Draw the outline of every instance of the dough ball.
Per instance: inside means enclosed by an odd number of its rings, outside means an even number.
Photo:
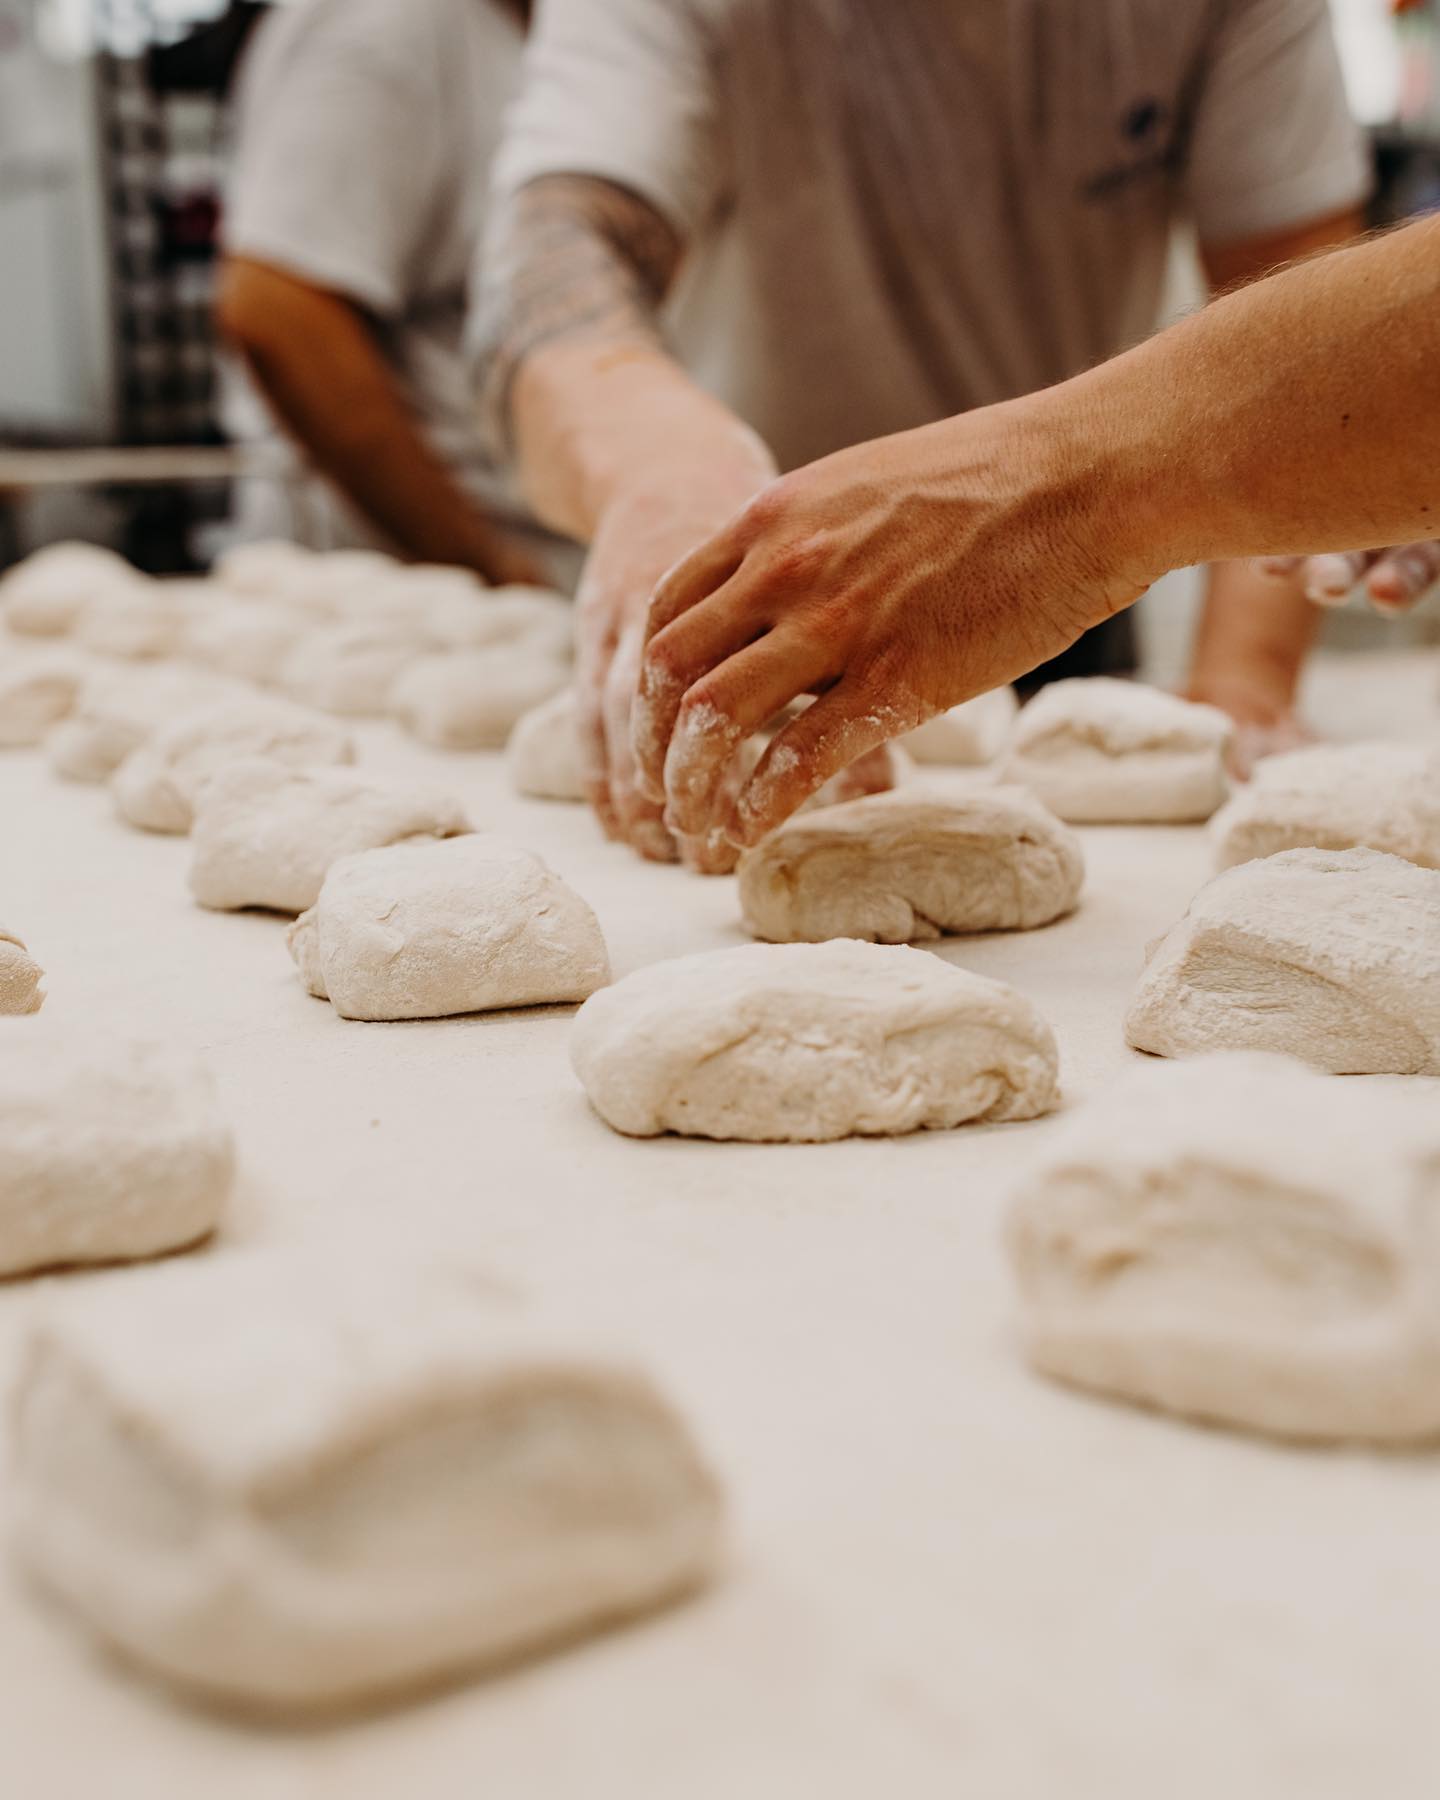
[[[435,844],[398,845],[343,858],[329,869],[316,904],[290,928],[290,949],[307,987],[347,1018],[370,1021],[425,1018],[583,1000],[610,979],[608,952],[591,908],[535,855],[498,835],[475,835]]]
[[[196,804],[190,886],[199,904],[221,911],[257,907],[294,915],[316,904],[328,868],[344,856],[413,839],[443,839],[470,831],[462,804],[444,791],[422,782],[386,781],[346,768],[296,768],[252,758],[228,765],[205,785]]]
[[[522,646],[540,655],[567,662],[572,656],[575,619],[574,606],[559,594],[540,588],[509,586],[496,589],[480,588],[472,594],[436,594],[425,607],[428,627],[437,646],[448,649],[485,649]]]
[[[253,695],[186,713],[157,731],[119,766],[111,782],[118,812],[129,823],[145,830],[182,835],[190,832],[197,800],[204,785],[229,763],[256,756],[294,767],[354,762],[354,745],[348,733],[325,715],[277,698]]]
[[[1258,764],[1252,781],[1224,806],[1210,824],[1219,868],[1223,869],[1293,848],[1310,847],[1335,850],[1363,847],[1395,855],[1428,868],[1440,868],[1440,753],[1402,744],[1374,743],[1311,747],[1265,759]]]
[[[136,581],[95,596],[83,608],[75,624],[74,638],[78,646],[90,654],[130,661],[162,660],[177,655],[183,646],[189,615],[187,600],[182,594],[170,591],[170,585],[154,580]]]
[[[1005,687],[990,691],[941,714],[900,739],[905,749],[918,763],[960,766],[982,765],[993,761],[1003,750],[1019,707],[1013,688]]]
[[[408,1270],[386,1255],[363,1269],[335,1259],[250,1251],[185,1268],[160,1267],[52,1304],[26,1341],[16,1399],[12,1483],[18,1548],[29,1569],[90,1631],[185,1692],[263,1714],[331,1713],[504,1664],[673,1602],[710,1579],[718,1561],[722,1497],[683,1420],[640,1367],[462,1272]]]
[[[31,555],[0,578],[0,612],[8,629],[24,635],[56,636],[70,633],[85,606],[95,597],[143,582],[124,559],[107,549],[89,544],[68,542],[50,546]]]
[[[524,796],[557,801],[581,801],[585,799],[576,699],[573,688],[568,687],[522,716],[512,731],[506,747],[507,764],[515,791]]]
[[[1074,909],[1083,882],[1084,860],[1077,837],[1024,789],[997,787],[950,799],[896,791],[794,816],[740,860],[739,891],[745,927],[755,936],[778,944],[848,938],[895,944],[967,932],[1028,929],[1049,923]]]
[[[1058,1095],[1058,1056],[1052,1032],[1032,1004],[1014,990],[913,949],[837,940],[820,945],[753,945],[679,958],[646,967],[599,993],[579,1011],[572,1036],[572,1063],[597,1113],[617,1131],[640,1138],[667,1132],[718,1139],[812,1142],[1035,1117],[1052,1109]]]
[[[193,622],[186,630],[185,651],[190,660],[217,673],[256,685],[271,686],[278,681],[283,665],[311,628],[306,616],[284,603],[251,599],[226,605]]]
[[[296,700],[330,713],[350,717],[379,717],[385,714],[390,693],[400,673],[429,649],[428,640],[414,625],[351,622],[312,630],[299,641],[282,667],[279,685]]]
[[[397,560],[383,553],[355,549],[311,554],[304,562],[293,567],[280,586],[272,592],[272,597],[283,599],[303,611],[315,621],[343,620],[349,603],[359,594],[382,584],[403,567]]]
[[[1134,682],[1098,677],[1060,681],[1043,689],[1019,714],[1004,766],[1005,778],[1029,786],[1060,818],[1077,823],[1182,823],[1207,820],[1227,797],[1225,758],[1233,738],[1233,726],[1224,713]]]
[[[93,674],[83,682],[72,714],[51,732],[46,745],[53,769],[68,780],[104,782],[124,760],[164,725],[201,707],[221,704],[244,694],[238,685],[182,668],[165,666],[143,667]]]
[[[314,554],[303,546],[283,540],[268,540],[238,545],[222,554],[215,562],[213,576],[226,589],[244,596],[270,599],[283,598],[305,582]]]
[[[0,747],[32,747],[42,742],[55,725],[74,709],[85,679],[83,662],[60,653],[18,657],[7,652],[0,664]]]
[[[209,1077],[191,1057],[159,1044],[117,1037],[45,1019],[0,1022],[0,1276],[65,1265],[136,1259],[170,1251],[206,1238],[218,1225],[231,1190],[235,1160],[232,1138]]]
[[[524,644],[483,650],[461,650],[423,657],[411,663],[395,682],[390,696],[393,713],[417,739],[434,747],[449,750],[500,749],[521,717],[568,685],[571,678],[567,665]]]
[[[1185,917],[1154,946],[1126,1018],[1126,1036],[1132,1046],[1158,1055],[1182,1057],[1219,1049],[1265,1050],[1292,1055],[1331,1073],[1440,1074],[1440,874],[1376,852],[1301,849],[1243,865],[1216,878],[1197,895]]]
[[[40,1010],[45,997],[40,985],[44,972],[29,954],[26,944],[20,937],[0,926],[0,1016],[20,1016],[34,1014]]]
[[[1440,1114],[1431,1100],[1366,1084],[1338,1084],[1279,1057],[1219,1056],[1139,1070],[1061,1125],[1017,1189],[1009,1221],[1009,1249],[1022,1300],[1026,1349],[1033,1366],[1066,1382],[1185,1415],[1288,1437],[1403,1443],[1440,1438],[1440,1247],[1431,1224],[1440,1204]]]

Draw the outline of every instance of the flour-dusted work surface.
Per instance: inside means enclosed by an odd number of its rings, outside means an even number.
[[[590,1112],[568,1062],[570,1007],[401,1024],[350,1024],[296,981],[279,917],[206,913],[188,895],[189,843],[126,829],[104,789],[58,782],[40,752],[0,754],[1,904],[48,975],[45,1017],[167,1037],[213,1070],[240,1148],[240,1180],[219,1246],[403,1243],[486,1264],[638,1348],[687,1416],[729,1491],[732,1519],[726,1574],[694,1603],[549,1660],[348,1726],[285,1731],[245,1727],[187,1708],[95,1651],[6,1567],[0,1592],[0,1734],[9,1789],[26,1799],[391,1800],[402,1794],[529,1800],[955,1800],[1290,1800],[1430,1800],[1439,1787],[1440,1456],[1297,1450],[1213,1432],[1050,1388],[1023,1367],[1000,1230],[1009,1185],[1058,1120],[816,1146],[621,1139]],[[1214,868],[1203,828],[1081,828],[1088,873],[1078,912],[1050,927],[1013,935],[946,940],[929,953],[1019,988],[1055,1027],[1067,1107],[1135,1064],[1121,1027],[1147,943],[1173,925]],[[597,911],[618,978],[658,959],[744,943],[734,883],[643,864],[601,841],[583,809],[517,799],[499,755],[443,756],[379,725],[358,727],[362,769],[441,782],[477,825],[530,846]],[[1317,670],[1313,714],[1337,735],[1440,737],[1435,659],[1373,658]],[[126,1281],[125,1270],[0,1285],[0,1377],[10,1386],[22,1326],[44,1294]]]

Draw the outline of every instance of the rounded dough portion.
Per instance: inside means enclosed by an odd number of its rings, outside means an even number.
[[[990,691],[938,715],[898,741],[917,763],[954,766],[979,766],[993,761],[1003,750],[1019,708],[1014,689],[1005,687]]]
[[[244,696],[244,688],[208,674],[167,666],[153,666],[91,675],[82,685],[73,712],[50,733],[46,746],[53,769],[68,780],[102,782],[133,752],[163,726],[203,706],[218,705]]]
[[[263,686],[271,686],[277,681],[284,663],[310,628],[309,621],[294,609],[278,601],[238,600],[213,609],[188,627],[184,643],[188,659],[221,675]]]
[[[297,701],[336,715],[352,717],[381,717],[386,713],[389,696],[399,674],[431,647],[423,631],[414,624],[348,622],[311,631],[298,642],[281,668],[279,685]]]
[[[1440,751],[1384,742],[1310,747],[1261,760],[1250,783],[1225,805],[1210,824],[1218,866],[1222,869],[1296,848],[1339,850],[1361,847],[1395,855],[1427,868],[1440,868]]]
[[[76,542],[54,544],[32,554],[0,578],[0,611],[9,630],[25,635],[60,636],[70,632],[90,599],[120,590],[143,581],[123,558],[103,547]]]
[[[849,938],[898,944],[956,933],[1029,929],[1049,923],[1074,909],[1083,883],[1084,861],[1078,838],[1024,789],[997,787],[950,800],[902,792],[884,793],[793,817],[740,859],[739,890],[745,927],[756,937],[777,943]]]
[[[565,662],[521,643],[489,649],[456,651],[419,658],[400,675],[391,691],[391,709],[415,738],[434,747],[451,750],[502,749],[519,718],[568,685],[571,677]]]
[[[0,747],[23,748],[40,744],[51,730],[74,709],[85,678],[83,663],[77,658],[58,652],[31,656],[6,656],[0,667]]]
[[[1183,823],[1207,820],[1227,797],[1225,759],[1235,733],[1225,713],[1128,680],[1094,677],[1059,681],[1045,688],[1021,710],[1002,769],[1006,779],[1027,785],[1061,818],[1074,823]]]
[[[340,726],[324,715],[277,698],[255,695],[184,715],[158,731],[126,759],[113,776],[111,786],[120,816],[140,829],[182,835],[190,831],[199,794],[208,780],[230,763],[254,756],[297,767],[319,764],[348,764],[354,762],[354,742]]]
[[[0,1021],[0,1276],[69,1264],[105,1262],[153,1256],[198,1242],[217,1227],[228,1199],[234,1174],[234,1146],[211,1080],[193,1058],[156,1043],[115,1037],[41,1018],[32,1022]]]
[[[20,937],[0,926],[0,1016],[22,1016],[37,1013],[43,1004],[45,996],[41,988],[44,972],[29,954],[26,944]]]
[[[516,843],[494,835],[472,835],[434,844],[393,846],[343,858],[330,868],[315,906],[291,927],[291,954],[308,988],[346,1018],[377,1021],[425,1018],[583,1000],[610,979],[609,956],[591,908],[537,857]]]
[[[346,768],[294,768],[261,759],[247,759],[225,767],[206,784],[197,803],[192,836],[191,890],[200,905],[221,911],[256,907],[296,915],[316,903],[328,869],[343,856],[414,839],[445,839],[471,830],[461,803],[443,790],[420,782],[386,781]]]
[[[1401,1443],[1440,1439],[1440,1115],[1431,1099],[1364,1084],[1338,1084],[1285,1059],[1236,1054],[1141,1068],[1060,1126],[1013,1195],[1007,1241],[1022,1302],[1026,1352],[1035,1368],[1069,1383],[1176,1413],[1288,1437]]]
[[[1052,1109],[1058,1097],[1058,1056],[1052,1032],[1031,1003],[1010,987],[958,969],[923,951],[840,940],[818,945],[751,945],[652,964],[596,995],[577,1015],[571,1042],[572,1063],[594,1108],[606,1123],[628,1136],[680,1135],[768,1142],[812,1142],[1036,1117]]]
[[[172,584],[136,576],[127,584],[97,595],[84,606],[74,626],[74,640],[86,653],[128,661],[158,661],[178,654],[184,643],[188,621],[199,609],[192,599],[176,589],[192,588],[197,584],[181,583]]]
[[[496,589],[480,589],[473,595],[436,593],[426,606],[424,617],[436,645],[448,649],[494,649],[504,647],[524,647],[537,655],[568,662],[572,655],[575,614],[573,605],[561,595],[546,589],[512,585]]]
[[[1333,1074],[1440,1074],[1440,874],[1370,850],[1335,852],[1305,849],[1245,864],[1216,878],[1197,895],[1185,917],[1155,945],[1126,1017],[1126,1038],[1133,1047],[1163,1056],[1190,1056],[1207,1050],[1250,1049],[1289,1054]]]
[[[573,688],[567,687],[549,700],[527,712],[516,724],[506,745],[506,759],[513,787],[524,797],[577,803],[585,798],[576,698]]]
[[[232,546],[215,561],[213,577],[225,588],[239,595],[269,599],[285,597],[306,579],[314,554],[304,546],[285,540],[264,540]]]

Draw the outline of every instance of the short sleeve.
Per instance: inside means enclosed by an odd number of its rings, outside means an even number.
[[[1206,54],[1189,147],[1188,191],[1201,243],[1222,244],[1298,226],[1364,202],[1371,180],[1368,154],[1348,108],[1326,0],[1229,0]]]
[[[378,7],[359,0],[311,0],[308,5],[271,16],[262,26],[245,73],[240,100],[235,165],[227,201],[224,238],[227,251],[265,262],[343,294],[384,317],[402,313],[413,282],[415,260],[431,218],[442,159],[429,34],[399,6]]]
[[[608,179],[633,191],[660,211],[683,238],[697,234],[720,201],[723,178],[711,22],[698,0],[540,0],[526,56],[523,90],[511,113],[495,170],[494,193],[502,200],[545,174],[582,174]]]

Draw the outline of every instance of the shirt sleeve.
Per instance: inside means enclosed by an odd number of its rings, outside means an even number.
[[[1325,0],[1230,0],[1209,48],[1202,73],[1189,148],[1187,184],[1200,242],[1220,244],[1300,226],[1364,201],[1371,185],[1370,163],[1363,139],[1350,113]]]
[[[363,0],[310,0],[307,5],[273,15],[263,25],[244,76],[239,110],[236,160],[227,201],[224,236],[227,251],[269,263],[342,294],[385,318],[402,313],[416,278],[415,262],[426,239],[443,166],[432,44],[422,18],[406,19],[407,6],[378,7]]]
[[[541,0],[527,49],[523,90],[509,117],[494,176],[494,193],[502,201],[533,180],[551,174],[584,174],[610,180],[637,193],[662,213],[683,239],[696,235],[720,202],[723,186],[717,85],[710,20],[698,0]]]

